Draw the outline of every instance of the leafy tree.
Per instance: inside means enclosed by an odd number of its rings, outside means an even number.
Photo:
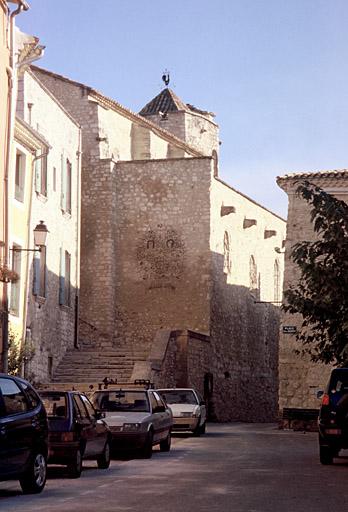
[[[317,186],[305,181],[298,186],[296,193],[311,205],[311,220],[314,230],[317,234],[317,240],[299,242],[293,247],[291,257],[300,269],[300,279],[298,284],[285,291],[285,303],[282,309],[293,314],[300,313],[303,319],[301,327],[296,335],[297,340],[302,343],[302,348],[296,353],[309,354],[313,362],[331,363],[335,365],[348,365],[348,205],[343,201],[337,199]]]

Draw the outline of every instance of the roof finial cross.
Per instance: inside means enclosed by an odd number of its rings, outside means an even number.
[[[168,87],[170,80],[170,75],[168,70],[166,69],[163,74],[162,77],[163,82],[164,82],[166,87]]]

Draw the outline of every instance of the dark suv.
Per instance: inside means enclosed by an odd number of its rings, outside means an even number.
[[[22,379],[4,374],[0,374],[0,480],[7,480],[18,479],[24,493],[38,493],[43,490],[46,480],[46,465],[48,450],[48,428],[46,412],[42,402],[37,394],[29,383]]]
[[[337,368],[332,371],[325,393],[318,392],[322,397],[322,403],[320,409],[318,423],[319,431],[320,462],[323,464],[333,464],[333,458],[338,456],[340,449],[348,449],[348,368]]]

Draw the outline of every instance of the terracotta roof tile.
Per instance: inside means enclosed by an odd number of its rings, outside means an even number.
[[[188,107],[170,88],[164,88],[159,94],[143,107],[139,113],[142,116],[158,114],[160,112],[167,113],[165,112],[182,111],[189,111]]]

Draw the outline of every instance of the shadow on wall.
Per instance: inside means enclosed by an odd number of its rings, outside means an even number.
[[[213,280],[211,294],[211,326],[210,333],[212,357],[211,362],[211,372],[214,378],[213,406],[217,421],[241,420],[239,421],[265,422],[277,420],[278,414],[278,365],[280,308],[271,303],[258,303],[260,293],[246,287],[227,283],[227,275],[224,271],[224,256],[213,252],[212,257]],[[272,277],[264,282],[273,283]],[[269,273],[273,277],[273,266]],[[233,275],[233,264],[230,271]]]
[[[33,357],[24,364],[24,376],[33,382],[40,383],[50,381],[59,363],[62,359],[67,349],[73,348],[77,341],[78,329],[76,323],[78,303],[77,289],[69,283],[68,272],[69,257],[66,258],[66,266],[61,264],[62,274],[58,275],[40,265],[40,253],[36,253],[38,257],[34,259],[29,272],[27,295],[28,304],[26,330],[24,343],[27,349],[33,353]],[[22,287],[24,282],[19,281]]]

